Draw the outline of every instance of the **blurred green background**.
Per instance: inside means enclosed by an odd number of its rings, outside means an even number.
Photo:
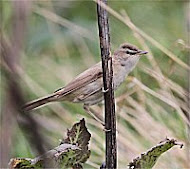
[[[112,52],[123,42],[129,42],[136,45],[142,49],[149,50],[149,56],[141,58],[138,65],[130,75],[135,77],[135,80],[130,78],[120,87],[116,93],[116,98],[118,153],[118,168],[125,168],[130,161],[141,153],[153,146],[166,137],[175,138],[186,145],[183,149],[175,148],[164,154],[157,163],[155,168],[170,168],[175,169],[188,168],[188,144],[187,125],[185,119],[184,113],[189,111],[187,103],[187,90],[188,86],[187,69],[177,63],[168,56],[169,54],[160,50],[159,47],[140,35],[135,33],[127,26],[109,13],[111,45]],[[92,1],[33,1],[32,4],[31,14],[28,18],[27,32],[25,33],[24,46],[21,56],[21,66],[20,71],[21,79],[20,84],[28,101],[38,98],[53,92],[68,83],[77,75],[92,65],[100,61],[100,54],[96,7],[96,3]],[[162,46],[168,49],[175,57],[187,64],[188,58],[188,39],[186,27],[188,7],[190,3],[183,1],[145,1],[108,1],[109,6],[122,15],[124,10],[126,12],[133,23],[142,31],[154,39]],[[52,148],[58,145],[66,130],[83,117],[85,117],[89,131],[92,135],[90,143],[91,155],[84,168],[98,168],[104,160],[105,145],[104,133],[100,124],[99,124],[83,110],[82,105],[64,102],[62,103],[55,103],[33,111],[32,115],[41,126],[40,131]],[[31,133],[24,133],[16,124],[12,138],[11,157],[34,157],[35,153],[29,144],[25,136]],[[2,26],[3,34],[10,38],[13,27],[11,18],[13,13],[12,4],[10,1],[2,1]],[[97,105],[92,107],[93,110],[99,117],[103,118],[103,105]],[[6,85],[3,79],[1,85],[2,94],[1,96],[3,105],[5,92],[2,92]],[[124,16],[123,21],[129,21]],[[6,78],[2,72],[2,79]]]

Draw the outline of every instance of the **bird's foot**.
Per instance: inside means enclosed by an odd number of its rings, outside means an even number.
[[[103,131],[108,132],[112,131],[110,130],[112,129],[106,129],[104,125]]]
[[[102,90],[103,91],[101,92],[106,93],[110,90],[108,89],[105,90],[103,87]]]

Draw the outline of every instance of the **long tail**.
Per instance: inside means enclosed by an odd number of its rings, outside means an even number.
[[[55,101],[57,100],[56,95],[57,94],[53,94],[39,99],[37,100],[35,100],[24,105],[23,108],[24,111],[29,111],[34,109],[40,106],[50,102]]]

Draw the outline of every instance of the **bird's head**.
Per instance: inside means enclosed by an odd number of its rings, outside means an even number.
[[[149,52],[143,51],[139,49],[135,46],[131,44],[127,43],[125,43],[123,44],[115,51],[113,56],[114,58],[115,59],[120,61],[122,65],[131,64],[136,64],[138,61],[140,57],[141,56],[148,53]]]

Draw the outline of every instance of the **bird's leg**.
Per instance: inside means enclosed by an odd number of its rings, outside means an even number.
[[[105,127],[105,123],[101,120],[95,115],[90,111],[89,106],[84,104],[84,106],[83,107],[86,112],[90,115],[99,123],[103,126],[103,130],[107,132],[112,131],[110,129],[106,129]]]
[[[103,121],[101,120],[95,115],[90,111],[89,106],[84,104],[84,107],[83,105],[84,110],[98,122],[105,127],[105,125]]]

